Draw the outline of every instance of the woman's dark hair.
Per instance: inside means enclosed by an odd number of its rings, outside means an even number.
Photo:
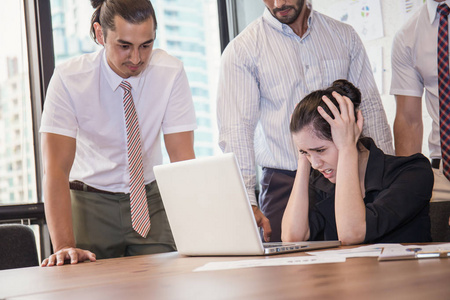
[[[154,28],[156,31],[157,24],[155,12],[151,3],[149,0],[90,0],[92,6],[95,10],[91,18],[91,36],[96,43],[98,43],[95,33],[94,23],[98,22],[102,27],[105,39],[108,30],[115,31],[114,17],[118,15],[128,22],[134,24],[139,24],[147,20],[152,17],[154,24]]]
[[[291,117],[290,128],[291,133],[295,133],[310,125],[313,131],[319,138],[332,141],[331,128],[329,124],[319,113],[317,109],[320,105],[333,119],[333,114],[322,99],[323,96],[327,96],[340,111],[338,101],[332,96],[332,92],[335,91],[341,95],[349,98],[354,103],[355,117],[356,119],[356,114],[361,102],[361,94],[358,88],[348,81],[343,79],[334,81],[330,87],[324,90],[318,90],[311,93],[298,103]]]

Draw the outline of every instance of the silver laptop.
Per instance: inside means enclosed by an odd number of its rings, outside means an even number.
[[[235,155],[231,153],[221,155],[167,164],[153,167],[163,202],[178,251],[181,254],[193,256],[244,255],[264,255],[298,251],[305,251],[340,246],[340,241],[328,241],[285,243],[263,243],[260,236]]]

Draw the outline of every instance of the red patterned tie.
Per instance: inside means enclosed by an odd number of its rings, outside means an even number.
[[[140,133],[139,124],[131,92],[131,87],[130,83],[123,80],[120,86],[124,91],[123,101],[124,107],[127,136],[128,157],[130,176],[130,196],[131,216],[132,226],[135,231],[145,238],[149,232],[151,223],[150,221],[146,193],[144,181],[143,163],[142,158]]]
[[[440,129],[441,147],[443,166],[443,173],[450,181],[450,85],[449,62],[448,33],[448,21],[449,7],[444,3],[438,6],[437,11],[440,16],[440,20],[438,34],[438,50],[437,54],[438,68],[438,75],[439,97],[440,101],[439,105],[440,109]]]

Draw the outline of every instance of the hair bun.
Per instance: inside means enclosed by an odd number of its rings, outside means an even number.
[[[344,79],[340,79],[335,81],[334,81],[331,87],[329,87],[333,90],[334,90],[343,96],[347,96],[348,98],[352,100],[352,101],[356,108],[360,105],[361,101],[361,91],[350,82]]]
[[[91,4],[94,9],[96,9],[100,6],[106,1],[104,0],[90,0]]]

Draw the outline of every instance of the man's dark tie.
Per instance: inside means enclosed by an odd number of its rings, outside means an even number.
[[[450,9],[445,3],[438,5],[437,12],[440,16],[440,20],[438,32],[438,48],[437,52],[438,72],[439,100],[440,128],[441,147],[443,167],[443,172],[446,178],[450,180],[450,86],[449,63],[448,32],[448,16]]]

